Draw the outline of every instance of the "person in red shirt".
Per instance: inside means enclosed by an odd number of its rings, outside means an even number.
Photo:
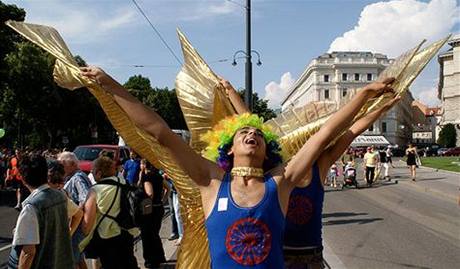
[[[19,172],[18,165],[20,157],[20,151],[16,148],[15,153],[10,160],[9,168],[7,170],[6,179],[12,187],[14,189],[16,189],[16,193],[17,203],[15,207],[15,209],[21,210],[21,189],[23,184],[22,183],[22,178]]]

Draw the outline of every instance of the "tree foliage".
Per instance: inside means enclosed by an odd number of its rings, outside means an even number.
[[[143,103],[152,108],[167,122],[170,128],[175,129],[187,129],[186,123],[182,113],[181,112],[179,103],[176,95],[175,90],[170,90],[167,88],[152,88],[149,79],[140,75],[130,76],[127,82],[123,85],[132,94]]]
[[[90,127],[98,126],[99,142],[111,143],[114,139],[114,131],[94,97],[86,90],[71,91],[61,88],[54,83],[52,74],[55,59],[40,48],[27,41],[4,24],[9,19],[23,21],[25,17],[25,11],[13,5],[7,5],[0,2],[0,92],[0,126],[6,130],[6,135],[1,139],[0,143],[11,146],[41,148],[60,146],[72,147],[79,144],[90,143],[94,141],[91,137]],[[80,65],[85,65],[84,59],[76,55],[76,60]],[[70,143],[64,143],[67,139]]]
[[[253,92],[252,101],[253,99],[253,108],[252,113],[259,115],[261,117],[263,117],[265,121],[269,120],[276,117],[276,113],[271,109],[268,106],[268,100],[260,99],[257,93],[258,92]],[[244,98],[244,90],[239,90],[238,93],[243,100]]]
[[[437,142],[444,147],[455,147],[456,143],[456,132],[454,124],[450,124],[450,123],[443,126],[439,134],[439,137]]]

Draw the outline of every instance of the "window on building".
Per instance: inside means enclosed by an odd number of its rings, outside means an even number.
[[[343,88],[345,89],[342,89],[342,97],[345,97],[347,94],[347,88]]]
[[[386,133],[387,131],[387,123],[386,122],[382,122],[382,133]]]
[[[324,82],[329,82],[329,75],[325,74],[327,75],[324,75]]]
[[[367,73],[367,81],[372,81],[372,73]]]
[[[372,132],[374,129],[373,123],[369,128],[369,129],[367,130]]]
[[[342,73],[342,81],[347,81],[348,75],[347,73]]]
[[[325,89],[324,93],[324,97],[325,99],[329,99],[330,98],[329,93],[329,89]]]
[[[355,81],[359,81],[360,79],[360,74],[359,73],[355,73],[354,75],[354,79]]]

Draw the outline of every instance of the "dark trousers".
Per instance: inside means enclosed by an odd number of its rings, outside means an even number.
[[[160,263],[164,263],[166,261],[161,239],[159,234],[161,227],[162,220],[164,213],[164,209],[162,204],[158,205],[154,205],[153,209],[152,214],[147,215],[142,217],[140,224],[141,235],[142,241],[143,251],[143,255],[145,262],[144,266],[148,268],[155,267],[159,267]]]
[[[137,261],[134,255],[134,247],[133,236],[127,232],[122,230],[122,233],[118,236],[112,238],[106,239],[100,239],[96,245],[97,249],[97,253],[103,268],[106,269],[138,269]],[[97,232],[95,232],[94,236],[98,236]]]
[[[172,197],[173,193],[171,191],[170,197],[169,195],[168,200],[170,211],[170,215],[172,226],[172,234],[177,235],[178,237],[179,233],[178,230],[178,226],[175,214],[174,206],[173,205],[173,201]]]
[[[375,167],[367,167],[366,165],[366,180],[368,184],[372,184],[373,182],[375,171]]]
[[[302,250],[304,249],[294,250],[284,250],[284,254],[285,266],[286,269],[322,269],[326,268],[324,262],[322,251],[323,247],[319,247],[315,249],[308,249]]]

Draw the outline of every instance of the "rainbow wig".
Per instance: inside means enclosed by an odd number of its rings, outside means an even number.
[[[233,137],[238,130],[244,127],[255,127],[263,132],[266,145],[266,158],[263,165],[264,172],[271,169],[282,162],[282,158],[280,152],[280,147],[277,141],[278,136],[272,132],[270,126],[264,124],[264,119],[254,114],[244,113],[244,114],[228,117],[220,121],[214,128],[203,135],[200,139],[208,144],[203,154],[206,158],[217,163],[219,167],[228,172],[233,166],[233,157],[228,155],[228,152],[233,144]]]

